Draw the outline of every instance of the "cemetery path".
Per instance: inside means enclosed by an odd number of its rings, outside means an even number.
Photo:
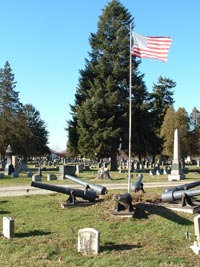
[[[57,192],[50,191],[29,186],[31,185],[26,186],[22,186],[18,185],[20,186],[0,186],[0,197],[15,196],[29,195],[42,194],[53,194]],[[144,189],[147,188],[163,187],[164,188],[172,186],[176,186],[187,183],[184,179],[180,181],[166,182],[158,182],[144,183]],[[101,185],[106,187],[109,192],[109,190],[120,189],[127,189],[128,186],[127,183],[102,183],[98,182],[98,184],[102,184]],[[75,188],[83,189],[83,186],[76,184],[69,184],[67,185],[61,185],[63,186]],[[190,181],[190,183],[194,182],[195,181]]]

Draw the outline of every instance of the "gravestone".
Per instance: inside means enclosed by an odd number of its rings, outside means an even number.
[[[98,171],[97,177],[98,179],[102,179],[111,180],[111,177],[108,169],[106,168],[100,168]]]
[[[85,171],[90,171],[90,165],[85,165],[84,168]]]
[[[12,164],[15,170],[18,170],[19,169],[19,165],[17,157],[12,155]]]
[[[59,160],[58,159],[54,159],[53,164],[54,166],[58,166],[59,164]]]
[[[15,234],[14,233],[14,219],[13,219],[10,217],[3,217],[3,235],[9,239],[12,238],[14,238]]]
[[[65,175],[67,174],[72,176],[76,176],[75,173],[76,169],[75,165],[60,165],[59,168],[59,179],[61,180],[65,179]]]
[[[28,170],[27,175],[28,178],[33,176],[33,172],[29,171]]]
[[[164,166],[163,174],[168,174],[166,175],[170,174],[170,170],[169,170],[168,166]]]
[[[198,245],[200,246],[200,215],[198,215],[194,217],[194,225],[195,235],[197,238]]]
[[[155,171],[154,170],[150,170],[149,172],[150,176],[154,176],[155,175]]]
[[[82,173],[83,171],[83,165],[76,165],[76,174]]]
[[[19,170],[22,171],[27,171],[27,166],[23,159],[20,159],[19,162]]]
[[[193,246],[189,247],[194,251],[195,254],[200,255],[200,215],[196,215],[198,216],[194,217],[194,227],[195,235],[197,239],[198,240],[194,242]]]
[[[11,177],[15,178],[19,177],[19,173],[16,171],[15,171],[11,173]]]
[[[161,169],[157,169],[156,171],[156,175],[162,175],[162,170]]]
[[[90,255],[97,254],[99,253],[100,241],[100,232],[99,232],[93,228],[83,228],[85,229],[80,229],[78,233],[78,252],[79,252],[85,255]]]
[[[36,174],[32,175],[32,181],[41,181],[41,176],[39,175],[34,175]]]
[[[185,179],[185,175],[184,175],[182,170],[181,167],[180,149],[180,143],[178,130],[177,128],[174,132],[174,144],[173,159],[171,171],[171,173],[172,174],[168,175],[168,180],[171,181],[176,181],[180,180]]]
[[[5,177],[4,173],[0,173],[0,178],[4,178]]]
[[[8,145],[6,152],[7,162],[5,168],[5,175],[11,175],[12,172],[14,172],[14,167],[12,163],[12,149],[10,145]]]
[[[58,177],[54,174],[47,174],[47,181],[56,180],[57,178]]]

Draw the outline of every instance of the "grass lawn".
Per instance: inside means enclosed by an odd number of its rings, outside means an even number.
[[[155,198],[163,191],[163,188],[146,189],[146,194],[138,193],[133,195],[134,199],[133,204],[138,205],[140,212],[135,218],[121,218],[112,214],[115,204],[113,198],[115,193],[120,191],[109,191],[102,201],[84,207],[76,206],[70,208],[62,209],[59,203],[67,199],[65,195],[61,194],[18,196],[20,197],[2,197],[0,200],[0,221],[2,222],[4,216],[11,216],[15,221],[15,238],[11,239],[6,239],[1,233],[0,240],[0,266],[11,267],[32,267],[36,266],[47,267],[61,266],[78,267],[98,267],[113,266],[128,267],[132,266],[141,267],[153,267],[157,266],[170,267],[194,267],[200,266],[199,262],[200,257],[195,255],[190,247],[196,239],[194,235],[194,228],[193,219],[195,215],[184,213],[178,213],[170,211],[164,208],[147,203],[147,200]],[[77,252],[77,246],[78,230],[86,227],[90,227],[94,228],[100,232],[100,253],[96,256],[83,256]],[[21,178],[6,178],[0,180],[0,186],[6,185],[23,184],[30,184],[30,178],[19,177]],[[127,182],[127,174],[111,173],[112,180],[108,183],[119,182]],[[159,176],[152,177],[144,173],[144,182],[157,181],[167,181],[166,176]],[[81,177],[92,182],[102,182],[95,180],[95,173],[90,172],[80,174]],[[191,181],[200,179],[200,175],[193,172],[187,175],[186,183]],[[185,232],[191,233],[190,240],[186,238]],[[0,230],[2,234],[2,223],[0,223]],[[64,180],[59,183],[66,183],[69,181]],[[140,203],[136,203],[136,199],[140,199]],[[58,183],[58,181],[52,181],[52,183]],[[43,179],[45,182],[45,174]]]

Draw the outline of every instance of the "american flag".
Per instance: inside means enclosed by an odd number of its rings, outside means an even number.
[[[132,55],[141,58],[148,58],[161,60],[166,62],[168,58],[168,53],[172,40],[170,37],[154,37],[146,36],[148,37],[135,33],[133,33],[133,46],[131,52]]]

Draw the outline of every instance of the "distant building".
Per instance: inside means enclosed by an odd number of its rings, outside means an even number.
[[[52,149],[50,149],[50,154],[51,152],[50,156],[51,160],[53,160],[57,158],[61,159],[62,158],[66,158],[66,150],[64,151],[59,152]]]

